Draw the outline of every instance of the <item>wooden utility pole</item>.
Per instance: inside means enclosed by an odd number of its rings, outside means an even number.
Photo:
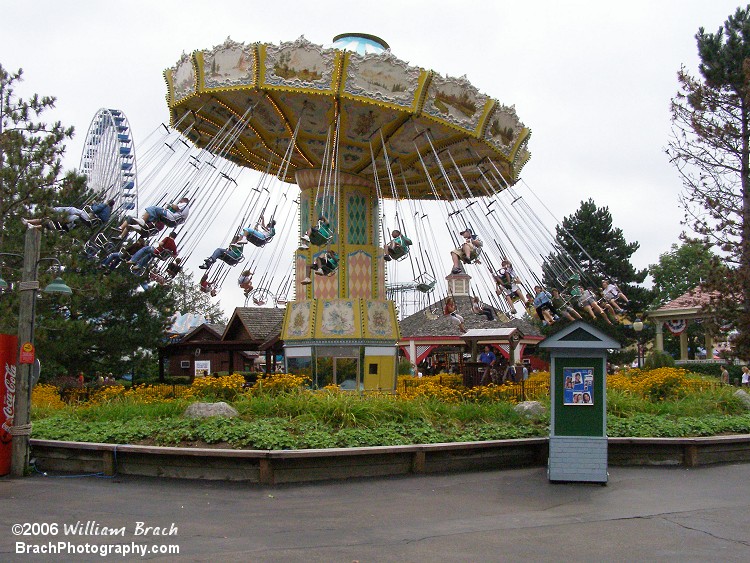
[[[40,253],[41,237],[40,229],[28,229],[25,236],[24,257],[22,275],[20,286],[18,338],[19,348],[26,343],[34,343],[34,323],[36,298],[39,285],[37,274]],[[29,462],[29,440],[31,432],[30,416],[31,394],[31,381],[32,363],[18,364],[16,387],[14,425],[12,429],[13,440],[12,444],[11,475],[15,477],[23,476]]]

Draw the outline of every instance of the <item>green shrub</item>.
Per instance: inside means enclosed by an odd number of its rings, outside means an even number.
[[[662,367],[675,367],[675,360],[670,355],[665,352],[654,350],[648,354],[645,360],[644,367],[645,370],[650,370]]]
[[[398,366],[398,375],[412,375],[412,365],[409,361],[405,359],[400,359]]]

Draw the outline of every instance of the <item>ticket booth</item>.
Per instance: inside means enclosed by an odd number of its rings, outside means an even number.
[[[550,352],[550,367],[551,417],[549,446],[548,477],[551,482],[592,482],[606,484],[608,478],[606,420],[606,379],[607,351],[621,348],[619,343],[598,329],[582,321],[576,321],[543,341],[538,346]]]

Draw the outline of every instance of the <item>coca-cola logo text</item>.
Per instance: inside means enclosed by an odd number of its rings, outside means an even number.
[[[14,405],[16,386],[15,388],[16,376],[16,366],[12,364],[6,363],[5,368],[4,380],[5,386],[5,395],[2,407],[3,420],[1,426],[2,434],[10,436],[10,427],[13,426],[14,416]]]

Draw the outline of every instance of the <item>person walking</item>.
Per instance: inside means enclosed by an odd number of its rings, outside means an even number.
[[[490,346],[486,345],[484,348],[484,352],[480,354],[479,361],[485,365],[482,377],[480,381],[480,385],[485,385],[492,381],[492,370],[495,364],[496,360],[496,356],[491,350]]]

